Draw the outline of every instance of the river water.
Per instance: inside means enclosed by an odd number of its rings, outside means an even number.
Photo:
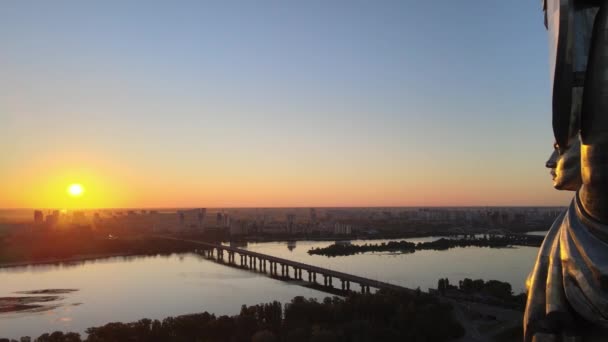
[[[291,283],[275,280],[256,273],[224,266],[202,258],[194,253],[168,256],[118,257],[56,265],[41,265],[0,269],[0,297],[12,297],[25,296],[15,292],[46,289],[73,289],[77,291],[57,295],[59,299],[44,303],[39,310],[7,313],[0,313],[0,337],[17,338],[25,335],[36,337],[43,333],[57,330],[83,333],[89,327],[117,321],[128,322],[143,318],[160,319],[170,316],[207,311],[218,314],[237,314],[242,304],[250,305],[275,300],[286,302],[295,296],[324,298],[327,294]],[[296,243],[276,242],[250,244],[244,248],[258,252],[414,288],[419,287],[424,291],[436,287],[438,277],[448,277],[453,284],[464,278],[495,279],[511,283],[515,293],[523,291],[525,279],[534,262],[538,248],[531,247],[495,248],[466,247],[442,251],[417,251],[412,254],[386,253],[370,253],[332,258],[306,254],[310,248],[327,246],[333,242],[300,241]],[[352,243],[377,243],[388,240],[352,241]],[[429,241],[437,238],[407,239],[414,242]]]

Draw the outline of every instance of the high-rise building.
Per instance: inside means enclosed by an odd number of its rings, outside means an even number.
[[[228,214],[224,214],[224,224],[223,226],[227,228],[230,227],[231,220],[229,215]]]
[[[216,215],[216,225],[217,227],[221,227],[223,222],[223,216],[222,212],[218,212]]]
[[[198,218],[199,228],[201,230],[205,229],[203,225],[206,214],[206,208],[201,208],[198,214]]]

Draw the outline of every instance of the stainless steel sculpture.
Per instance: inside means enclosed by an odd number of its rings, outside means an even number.
[[[554,152],[546,166],[553,169],[554,185],[557,189],[576,191],[574,198],[566,212],[559,216],[550,229],[539,252],[535,266],[528,279],[528,297],[524,319],[524,341],[608,341],[608,0],[544,0],[545,21],[549,34],[553,89],[553,128],[556,142]]]

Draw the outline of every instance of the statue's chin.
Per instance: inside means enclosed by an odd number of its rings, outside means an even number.
[[[555,179],[553,185],[555,189],[563,191],[576,191],[582,186],[581,182],[576,182],[575,180],[569,181],[564,181],[559,179]]]

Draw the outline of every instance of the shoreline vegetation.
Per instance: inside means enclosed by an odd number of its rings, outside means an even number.
[[[190,252],[200,249],[199,245],[182,241],[164,239],[150,235],[127,235],[109,238],[107,234],[92,233],[63,232],[10,238],[0,238],[0,268],[17,267],[23,267],[37,265],[67,263],[107,258],[166,254]],[[405,241],[393,241],[389,243],[354,245],[336,243],[325,248],[312,248],[308,254],[314,254],[332,256],[340,256],[368,252],[378,252],[382,251],[411,253],[419,249],[427,249],[444,250],[448,248],[473,246],[504,247],[515,245],[540,246],[543,236],[523,235],[510,235],[505,238],[476,239],[440,239],[432,243],[417,244]],[[353,238],[371,240],[401,238],[399,239],[438,236],[453,236],[455,235],[436,233],[408,234],[404,237],[383,236],[375,236],[371,238],[362,236]],[[203,234],[179,235],[189,239],[221,243],[225,239],[220,239],[216,236],[208,236]],[[294,241],[293,239],[275,237],[263,239],[245,239],[241,242],[247,242]],[[331,240],[348,240],[343,237],[339,239],[309,239],[302,237],[295,241],[302,240],[326,241]],[[459,246],[457,241],[462,241]]]
[[[192,252],[201,247],[191,242],[166,239],[147,235],[127,236],[120,238],[110,238],[101,234],[61,233],[63,234],[46,234],[26,239],[22,238],[0,241],[0,268],[17,267],[24,267],[34,265],[68,263],[106,258],[166,254]]]
[[[87,338],[81,338],[80,334],[72,332],[63,332],[45,333],[34,340],[40,342],[76,342],[87,341],[91,342],[120,341],[247,341],[262,342],[283,341],[312,341],[316,342],[335,341],[394,341],[401,340],[424,341],[446,341],[462,337],[466,332],[453,313],[453,306],[435,296],[418,292],[414,294],[380,291],[374,294],[353,294],[345,298],[327,297],[322,301],[297,296],[284,305],[277,301],[250,306],[242,305],[239,315],[227,316],[218,316],[208,312],[170,317],[160,320],[142,319],[136,322],[126,323],[113,322],[99,327],[91,327],[86,330]],[[11,340],[0,338],[0,342],[7,342]]]
[[[463,238],[453,239],[441,238],[437,240],[429,242],[422,242],[416,243],[403,240],[401,241],[393,241],[376,244],[353,244],[335,243],[326,247],[320,248],[312,248],[307,252],[311,255],[321,255],[330,257],[355,255],[355,254],[371,252],[388,252],[411,253],[421,250],[446,250],[451,248],[464,247],[476,247],[505,248],[513,246],[526,246],[539,247],[544,239],[544,236],[524,235],[507,235],[503,236],[493,236],[477,238]]]
[[[80,262],[117,257],[123,257],[136,256],[140,254],[114,253],[101,253],[99,254],[91,254],[77,255],[69,257],[61,258],[51,258],[39,260],[31,261],[2,262],[0,262],[0,269],[4,268],[21,267],[41,265],[49,265],[67,263]]]

